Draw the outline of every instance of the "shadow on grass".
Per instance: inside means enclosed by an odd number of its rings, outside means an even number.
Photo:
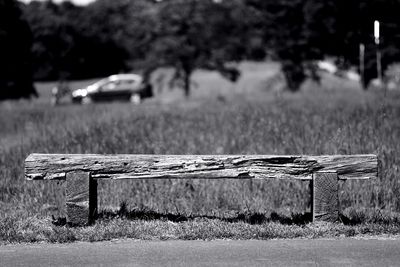
[[[364,223],[370,223],[384,225],[400,225],[400,213],[385,212],[379,209],[368,210],[364,209],[350,209],[343,214],[339,214],[341,222],[345,225],[355,226],[356,225],[360,225]]]
[[[136,220],[153,221],[158,220],[176,222],[184,222],[199,219],[205,219],[218,220],[231,223],[242,222],[252,225],[259,225],[264,223],[273,222],[279,223],[285,225],[305,225],[312,222],[312,215],[310,212],[300,213],[293,213],[289,215],[282,214],[275,212],[269,214],[245,212],[236,214],[228,217],[224,216],[200,215],[189,215],[177,212],[178,213],[162,213],[145,209],[138,209],[128,210],[126,203],[121,203],[119,210],[104,210],[99,213],[96,219],[105,220],[110,220],[120,218],[131,220]],[[400,216],[392,216],[387,214],[383,214],[380,210],[367,211],[365,210],[349,209],[351,210],[339,214],[339,222],[345,225],[353,226],[360,225],[364,223],[377,223],[383,225],[400,225]],[[53,224],[57,226],[67,225],[66,218],[53,218]]]
[[[182,222],[199,219],[214,219],[226,222],[234,223],[235,222],[244,222],[252,225],[261,224],[268,222],[277,222],[288,225],[303,225],[311,222],[311,213],[294,213],[289,216],[284,215],[273,212],[268,216],[262,213],[253,213],[249,212],[245,213],[238,213],[234,216],[229,217],[204,215],[190,215],[179,213],[161,213],[149,210],[128,210],[126,205],[121,204],[119,211],[109,211],[105,210],[98,214],[98,219],[102,219],[125,218],[129,220],[144,220],[148,221],[157,220],[162,220],[174,222]]]

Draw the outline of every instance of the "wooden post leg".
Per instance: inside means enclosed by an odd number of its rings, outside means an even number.
[[[331,221],[331,222],[339,220],[339,210],[338,187],[338,177],[336,173],[332,172],[317,172],[313,174],[312,187],[312,205],[311,209],[312,215],[312,221]]]
[[[77,171],[66,173],[66,201],[67,223],[71,225],[78,226],[88,225],[94,222],[94,220],[97,214],[97,180],[92,179],[89,172]]]

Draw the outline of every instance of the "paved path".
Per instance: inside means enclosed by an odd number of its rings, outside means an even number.
[[[236,241],[117,241],[92,243],[52,244],[14,245],[0,246],[0,266],[85,266],[111,266],[211,266],[215,265],[222,266],[331,266],[400,266],[400,239],[394,240],[384,240],[380,239],[362,240],[351,239],[329,240],[318,239],[320,240],[302,240]]]

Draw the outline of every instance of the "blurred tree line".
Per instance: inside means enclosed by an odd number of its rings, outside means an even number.
[[[180,86],[188,96],[190,94],[190,76],[198,68],[218,71],[225,77],[233,81],[237,80],[240,74],[233,63],[246,59],[255,60],[273,59],[281,62],[288,88],[294,91],[298,89],[303,81],[308,78],[319,80],[315,61],[328,57],[333,58],[342,69],[358,65],[360,42],[366,46],[364,87],[376,76],[376,47],[373,36],[373,20],[381,21],[381,36],[382,66],[385,70],[391,63],[400,61],[400,48],[399,17],[396,13],[400,8],[400,0],[227,0],[99,0],[86,6],[76,6],[68,1],[58,4],[48,1],[24,4],[11,0],[0,0],[0,52],[1,56],[0,71],[0,99],[35,96],[32,80],[59,80],[92,78],[133,70],[141,70],[146,77],[159,67],[171,67],[175,70],[172,82]]]
[[[32,57],[30,49],[33,41],[33,38],[29,27],[17,2],[8,0],[0,0],[0,99],[5,99],[9,98],[13,99],[23,97],[28,98],[33,95],[37,95],[32,80]]]

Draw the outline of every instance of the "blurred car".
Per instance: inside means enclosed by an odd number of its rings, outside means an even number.
[[[116,74],[100,80],[84,88],[79,89],[72,91],[72,101],[76,103],[88,104],[93,102],[114,101],[129,101],[138,104],[145,98],[153,96],[151,85],[143,80],[142,76],[135,74]]]

